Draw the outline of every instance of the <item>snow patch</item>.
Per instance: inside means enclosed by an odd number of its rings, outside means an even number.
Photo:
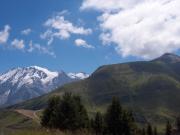
[[[68,76],[73,79],[82,79],[80,80],[88,78],[89,76],[90,75],[82,72],[78,73],[68,73]]]
[[[36,66],[31,66],[31,67],[43,72],[48,76],[46,77],[41,80],[43,84],[45,84],[51,81],[55,78],[58,77],[59,73],[57,72],[53,72],[48,70],[48,69]]]

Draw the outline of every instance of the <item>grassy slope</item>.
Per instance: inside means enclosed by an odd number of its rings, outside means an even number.
[[[35,129],[40,127],[40,125],[36,122],[14,111],[8,110],[1,110],[0,113],[0,133],[3,134],[7,135],[11,134],[15,134],[14,133],[19,131],[20,130],[30,130]]]
[[[17,111],[7,110],[0,110],[0,134],[5,135],[72,135],[75,133],[66,132],[62,132],[54,130],[52,131],[45,129],[41,128],[41,127],[37,121],[37,118],[36,120],[32,118],[31,120],[29,117],[24,116],[28,114],[23,115],[21,114],[28,113],[29,116],[31,114],[30,110],[20,110],[20,113],[17,113]],[[82,132],[77,132],[77,135],[90,135],[90,134],[84,131],[80,131]],[[38,110],[37,114],[41,115],[41,112],[39,111]]]

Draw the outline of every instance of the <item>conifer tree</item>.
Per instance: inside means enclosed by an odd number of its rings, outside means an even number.
[[[124,110],[122,108],[118,99],[114,97],[112,100],[112,102],[108,107],[105,116],[105,132],[107,132],[107,134],[116,135],[135,135],[137,127],[136,127],[134,118],[132,112]]]
[[[41,125],[45,127],[53,128],[54,127],[54,123],[52,122],[53,118],[53,115],[55,114],[53,114],[56,107],[59,103],[60,99],[60,97],[58,96],[53,96],[55,97],[51,97],[48,102],[47,108],[43,111],[43,114],[41,120]]]
[[[114,97],[111,104],[107,109],[107,111],[105,116],[105,120],[108,132],[110,133],[108,134],[117,135],[121,135],[123,133],[122,129],[123,131],[122,120],[123,113],[122,112],[122,108],[120,104],[118,99]]]
[[[166,131],[165,135],[171,135],[172,126],[171,125],[169,121],[167,121],[166,127]]]
[[[103,117],[101,113],[99,112],[97,112],[95,116],[95,118],[93,122],[93,130],[95,131],[96,135],[99,135],[103,133],[103,124],[104,126],[103,121]]]
[[[89,120],[86,109],[84,107],[81,102],[81,98],[78,96],[74,96],[70,93],[65,93],[63,97],[62,96],[62,100],[59,105],[57,109],[56,110],[57,119],[58,123],[58,128],[64,130],[76,130],[81,128],[85,128],[88,127],[89,121]]]
[[[149,123],[147,127],[147,135],[153,135],[153,132],[151,124]]]
[[[146,135],[146,132],[144,127],[141,132],[142,135]]]
[[[154,127],[154,129],[153,133],[154,131],[153,135],[157,135],[157,129],[158,128]]]
[[[54,97],[49,100],[48,105],[43,114],[43,116],[41,122],[42,126],[50,128],[55,128],[63,130],[72,130],[70,131],[86,128],[89,126],[89,120],[86,109],[85,108],[82,103],[81,98],[78,96],[74,96],[70,93],[66,93],[62,96],[61,100],[59,97]]]
[[[135,123],[132,112],[126,111],[123,110],[123,116],[122,121],[123,131],[124,135],[128,135],[135,134],[135,130],[136,126],[135,128]]]

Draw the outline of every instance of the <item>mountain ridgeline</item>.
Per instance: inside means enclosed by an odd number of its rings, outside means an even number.
[[[36,97],[40,96],[53,90],[65,84],[83,79],[87,77],[88,77],[88,75],[84,73],[74,73],[66,74],[65,72],[61,71],[60,72],[50,71],[48,69],[36,66],[30,66],[32,67],[18,68],[12,69],[7,72],[0,75],[0,106],[4,106],[11,105],[17,103]]]
[[[45,107],[49,98],[53,95],[60,95],[65,92],[71,92],[76,94],[81,95],[85,102],[89,105],[93,105],[102,107],[107,105],[111,100],[114,96],[118,97],[123,105],[132,110],[137,114],[137,117],[142,116],[138,119],[143,122],[154,120],[152,121],[157,122],[164,120],[167,118],[171,119],[180,112],[180,57],[173,54],[167,53],[160,57],[151,61],[146,61],[134,62],[119,64],[109,65],[103,66],[99,68],[88,78],[80,81],[65,85],[50,93],[46,95],[25,102],[12,107],[17,108],[40,109]]]

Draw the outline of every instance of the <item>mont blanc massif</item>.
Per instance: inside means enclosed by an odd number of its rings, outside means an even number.
[[[5,106],[14,104],[33,98],[37,97],[52,91],[53,90],[65,84],[76,81],[84,79],[88,77],[88,74],[82,73],[70,73],[66,74],[65,72],[61,71],[57,72],[49,71],[48,69],[36,66],[29,66],[31,67],[20,68],[16,68],[12,69],[7,72],[1,74],[0,77],[0,106]]]

